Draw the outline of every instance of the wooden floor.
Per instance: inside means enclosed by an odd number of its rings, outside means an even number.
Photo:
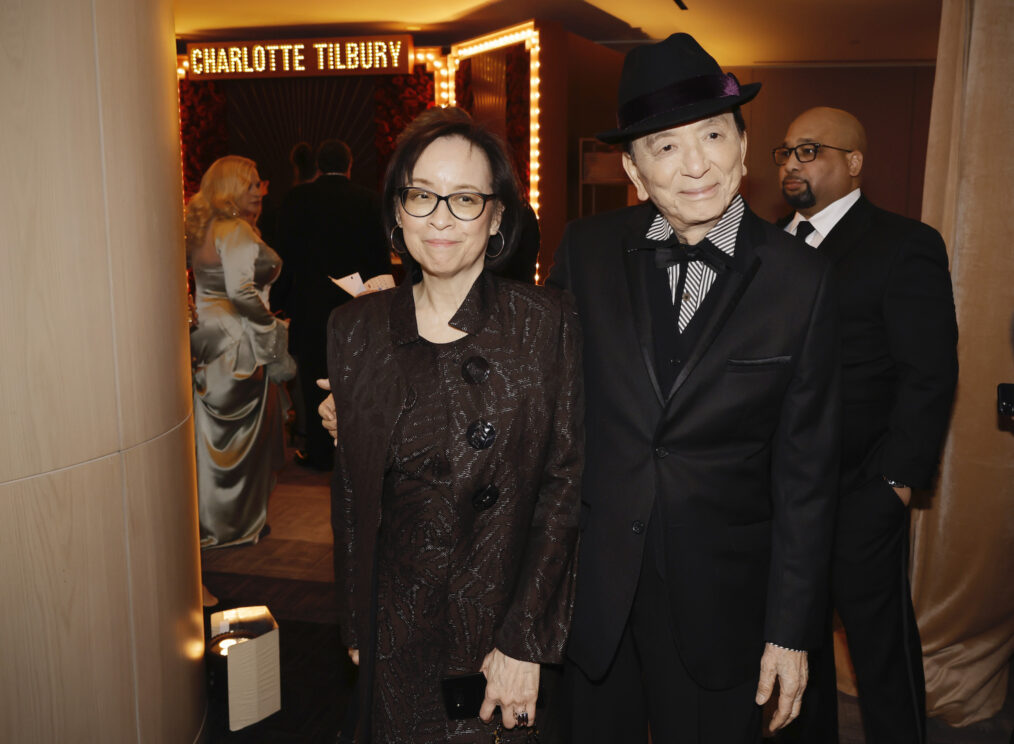
[[[355,674],[338,637],[336,599],[333,584],[329,498],[329,474],[306,470],[292,463],[292,450],[269,504],[270,533],[255,545],[206,551],[202,555],[204,584],[221,600],[217,609],[266,604],[279,623],[282,690],[282,710],[261,722],[237,732],[229,732],[225,701],[214,687],[204,741],[213,744],[310,744],[334,742]],[[954,729],[934,719],[929,720],[929,744],[1008,744],[1014,724],[1014,684],[1011,684],[1005,709],[995,717],[963,729]],[[857,699],[839,694],[840,744],[865,744]]]

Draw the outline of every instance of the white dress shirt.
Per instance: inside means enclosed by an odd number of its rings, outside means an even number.
[[[823,240],[840,220],[858,200],[862,194],[858,187],[852,191],[829,205],[808,219],[814,229],[806,238],[805,242],[814,248],[818,247]],[[792,235],[796,235],[799,224],[807,219],[797,211],[784,230]]]

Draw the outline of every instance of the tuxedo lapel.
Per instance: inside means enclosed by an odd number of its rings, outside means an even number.
[[[754,247],[763,240],[762,234],[753,220],[757,219],[748,208],[743,216],[736,242],[734,266],[729,272],[727,280],[714,290],[720,293],[692,352],[682,367],[665,399],[666,403],[670,403],[709,348],[723,327],[759,268],[761,262]]]
[[[632,220],[623,242],[623,259],[627,286],[633,311],[635,329],[643,363],[660,406],[665,402],[656,373],[654,346],[652,337],[653,329],[652,317],[649,303],[648,272],[645,267],[649,263],[654,266],[654,254],[647,250],[638,250],[641,246],[648,228],[648,223],[641,225],[641,220]]]
[[[831,230],[819,245],[818,250],[833,263],[837,263],[851,250],[861,243],[859,237],[868,227],[871,217],[871,205],[863,196],[852,206]]]

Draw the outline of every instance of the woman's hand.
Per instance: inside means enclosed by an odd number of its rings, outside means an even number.
[[[320,404],[318,408],[318,413],[322,419],[321,424],[333,438],[335,446],[337,446],[337,425],[336,410],[333,395],[329,394]],[[329,379],[318,379],[316,382],[317,387],[322,390],[331,391]]]
[[[480,718],[487,723],[492,720],[494,709],[499,704],[504,728],[511,729],[516,725],[534,725],[539,684],[540,667],[538,663],[515,660],[494,648],[484,659],[481,669],[487,680],[485,698],[480,709]]]
[[[355,648],[348,648],[347,651],[349,657],[354,665],[359,666],[359,650]]]

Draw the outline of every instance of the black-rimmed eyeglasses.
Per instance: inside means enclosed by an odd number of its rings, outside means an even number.
[[[463,221],[471,221],[479,218],[482,214],[488,201],[496,198],[496,194],[485,194],[474,192],[457,192],[446,195],[440,195],[428,190],[416,187],[400,187],[398,192],[402,206],[409,215],[416,217],[426,217],[433,213],[441,201],[445,201],[451,214],[456,218]]]
[[[853,150],[828,145],[820,143],[805,143],[792,147],[777,147],[772,150],[773,159],[775,164],[780,166],[786,164],[794,152],[798,162],[803,163],[814,161],[821,149],[828,149],[851,153]]]

